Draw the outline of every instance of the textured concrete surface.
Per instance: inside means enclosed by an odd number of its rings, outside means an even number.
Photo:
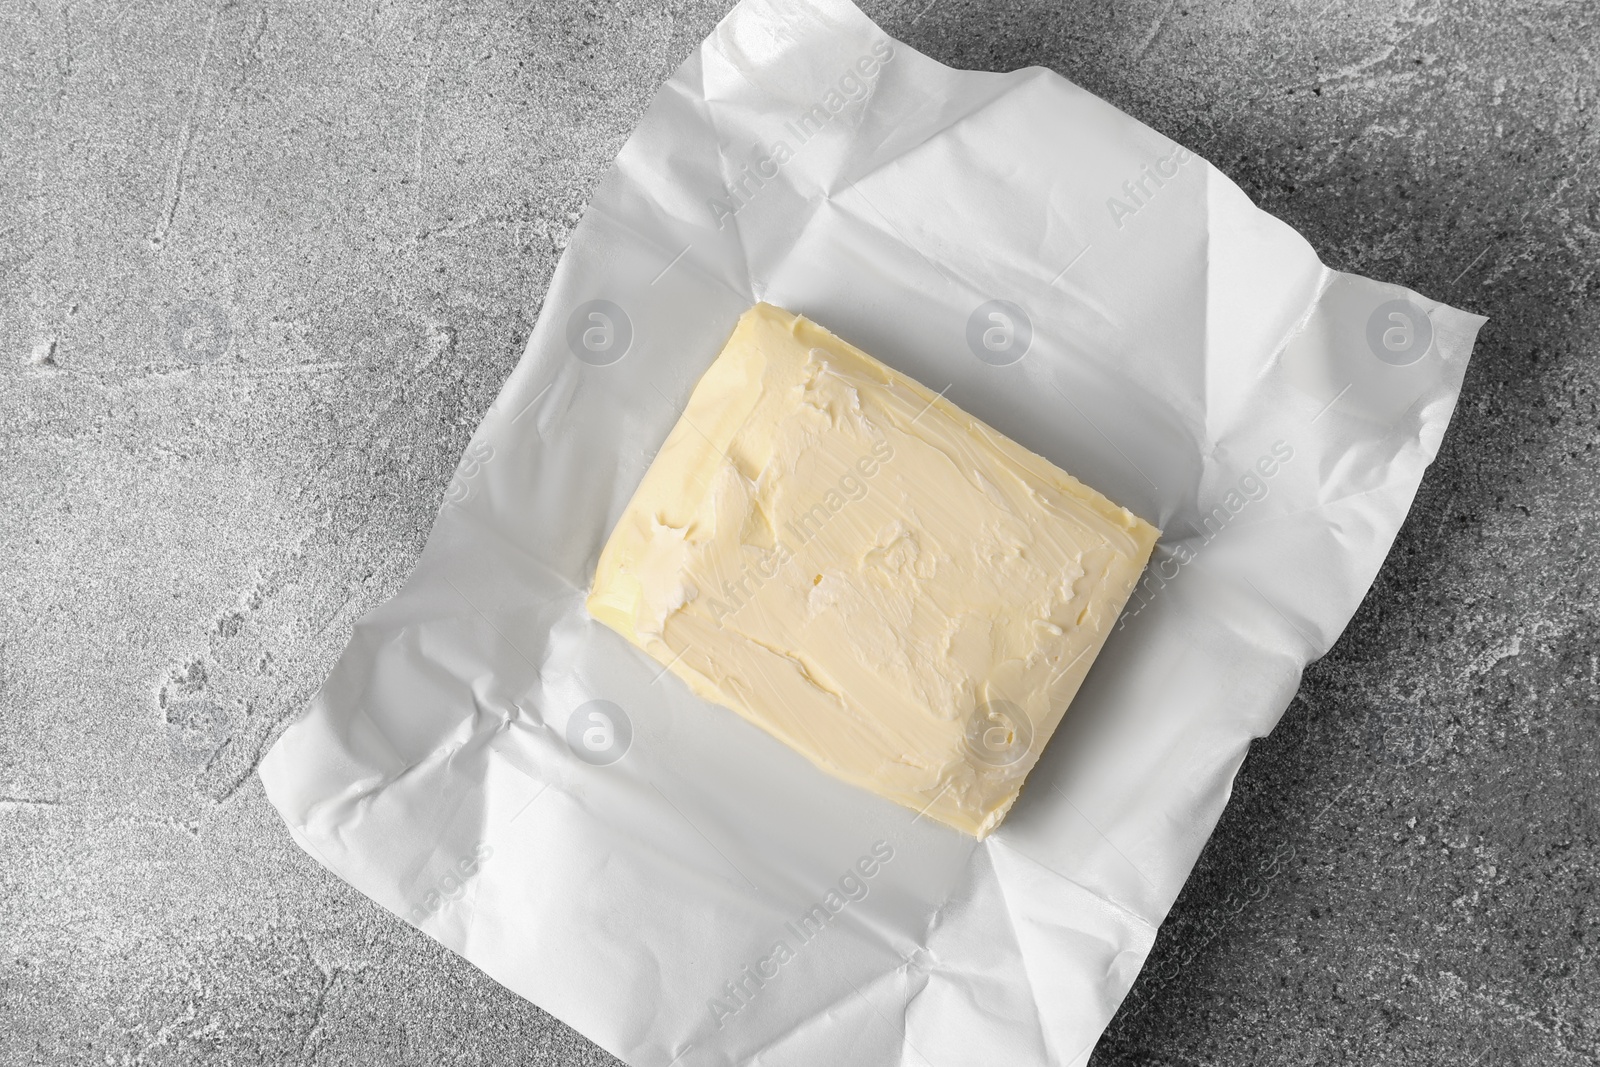
[[[560,251],[594,186],[656,88],[723,14],[727,0],[454,4],[451,0],[357,0],[352,5],[41,0],[0,10],[0,836],[0,1063],[600,1064],[611,1058],[323,873],[288,840],[252,772],[266,742],[319,681],[359,613],[392,593],[412,564],[471,429],[519,355]],[[1596,615],[1600,334],[1600,13],[1592,2],[1309,0],[1304,3],[915,1],[868,5],[887,30],[947,63],[991,69],[1049,65],[1206,156],[1309,238],[1330,265],[1396,281],[1489,315],[1451,432],[1378,584],[1335,651],[1312,669],[1280,729],[1253,749],[1228,811],[1096,1064],[1588,1064],[1600,1060],[1600,628]]]

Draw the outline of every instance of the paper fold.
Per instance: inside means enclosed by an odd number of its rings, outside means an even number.
[[[1380,567],[1448,423],[1480,319],[1395,287],[1327,270],[1296,232],[1262,212],[1208,163],[1048,71],[954,72],[890,39],[845,0],[744,0],[659,93],[571,239],[523,358],[473,438],[413,577],[395,598],[363,619],[323,689],[263,759],[262,780],[297,841],[339,877],[633,1065],[1083,1063],[1135,976],[1222,808],[1248,747],[1281,717],[1305,664],[1336,640]],[[933,389],[1166,531],[1144,581],[1004,826],[982,845],[833,780],[731,712],[705,703],[585,613],[581,603],[604,539],[737,315],[759,299],[802,313]],[[1032,342],[1013,363],[988,363],[966,344],[967,320],[990,300],[1022,309]],[[596,706],[627,728],[626,750],[608,763],[573,746],[572,717]],[[839,886],[875,850],[892,852],[853,900]],[[602,314],[616,349],[574,346],[591,314]]]

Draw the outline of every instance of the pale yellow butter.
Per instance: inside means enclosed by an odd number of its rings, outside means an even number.
[[[742,714],[829,773],[980,838],[1000,824],[1106,638],[1153,549],[1160,531],[936,395],[804,318],[762,303],[743,314],[725,348],[702,378],[601,553],[589,611],[683,679],[698,695]]]

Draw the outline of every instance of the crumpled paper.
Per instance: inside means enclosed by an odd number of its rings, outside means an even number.
[[[893,40],[845,0],[744,0],[663,88],[605,179],[563,257],[526,353],[471,441],[415,573],[394,599],[363,617],[324,687],[263,760],[261,777],[295,839],[339,877],[632,1065],[1082,1063],[1128,989],[1225,802],[1250,740],[1271,730],[1295,692],[1303,665],[1329,648],[1372,582],[1445,431],[1481,319],[1393,286],[1327,270],[1295,231],[1260,211],[1210,164],[1049,71],[955,72]],[[675,678],[586,615],[582,602],[606,536],[739,313],[761,299],[804,314],[947,397],[1166,531],[1143,581],[1003,828],[981,844],[830,778],[730,711],[698,700]]]

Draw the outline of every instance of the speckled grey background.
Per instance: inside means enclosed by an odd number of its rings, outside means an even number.
[[[252,771],[267,741],[317,684],[360,613],[392,594],[412,564],[471,430],[518,357],[561,250],[591,191],[658,86],[725,12],[728,0],[287,2],[41,1],[0,6],[0,916],[0,1062],[22,1064],[600,1064],[612,1059],[345,887],[291,844]],[[1293,3],[918,1],[867,5],[886,30],[946,63],[988,69],[1048,65],[1204,155],[1307,237],[1331,266],[1373,275],[1489,315],[1451,431],[1377,585],[1335,650],[1311,670],[1279,730],[1255,746],[1224,819],[1096,1058],[1097,1065],[1595,1063],[1600,1057],[1600,646],[1595,577],[1600,361],[1600,11],[1593,2],[1321,0]]]

